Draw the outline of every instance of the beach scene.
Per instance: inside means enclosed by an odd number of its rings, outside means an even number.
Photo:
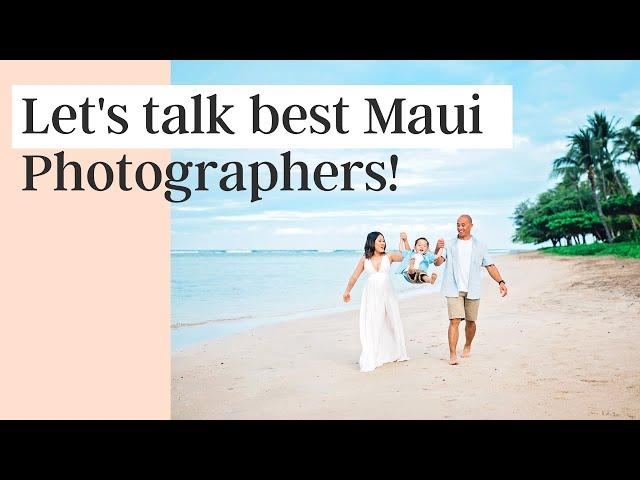
[[[174,353],[189,346],[252,327],[293,319],[352,310],[360,299],[362,284],[354,291],[354,304],[341,306],[336,300],[344,289],[345,275],[349,273],[362,255],[362,251],[315,251],[311,250],[253,251],[177,251],[172,253],[172,346]],[[437,292],[439,285],[414,285],[407,283],[400,274],[392,276],[393,285],[401,298]],[[219,278],[227,278],[224,283]]]
[[[260,202],[250,202],[248,192],[195,192],[188,203],[172,205],[171,295],[172,419],[640,419],[640,331],[635,325],[640,316],[640,89],[640,62],[481,61],[297,62],[178,62],[172,62],[173,84],[312,84],[394,84],[513,84],[513,148],[500,150],[299,150],[294,155],[311,166],[323,162],[372,161],[398,154],[397,191],[372,192],[358,186],[354,192],[269,191]],[[371,371],[362,371],[362,315],[370,280],[383,266],[366,266],[344,302],[349,282],[364,255],[370,232],[380,232],[388,254],[401,250],[401,233],[406,232],[410,248],[423,236],[431,253],[443,238],[447,261],[429,265],[428,274],[437,273],[435,283],[409,284],[398,261],[391,264],[387,275],[398,305],[407,360],[387,361]],[[444,295],[455,243],[460,236],[460,217],[472,219],[472,236],[487,247],[481,266],[478,262],[480,299],[471,356],[459,355],[465,343],[465,321],[461,321],[457,364],[450,364],[450,307]],[[175,150],[173,159],[248,163],[275,160],[282,152],[275,150]],[[365,179],[355,176],[353,184],[361,187]]]

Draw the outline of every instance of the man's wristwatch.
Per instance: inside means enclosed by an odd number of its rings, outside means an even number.
[[[501,284],[505,284],[506,286],[506,284],[504,280],[501,280],[497,283],[500,285]]]

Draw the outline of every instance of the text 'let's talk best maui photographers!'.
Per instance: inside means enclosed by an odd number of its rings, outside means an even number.
[[[248,191],[250,203],[262,200],[266,192],[276,189],[283,191],[355,191],[360,184],[365,191],[396,191],[402,149],[507,149],[512,147],[512,90],[510,85],[429,85],[233,86],[91,86],[15,85],[13,89],[13,147],[30,150],[23,156],[25,164],[24,191],[35,191],[45,177],[56,177],[54,191],[104,191],[112,189],[154,191],[163,187],[165,200],[174,203],[186,202],[195,193],[217,190],[223,192]],[[134,165],[127,159],[126,150],[143,148],[220,149],[281,149],[278,158],[244,164],[237,161],[174,161],[163,167],[151,160]],[[366,162],[355,161],[339,164],[326,160],[312,167],[296,159],[294,149],[398,149],[397,153]],[[73,149],[122,149],[126,153],[86,165],[74,156]],[[52,155],[45,155],[32,149],[61,149]],[[364,180],[356,185],[353,178],[361,175]],[[292,182],[293,174],[298,178],[297,185]]]

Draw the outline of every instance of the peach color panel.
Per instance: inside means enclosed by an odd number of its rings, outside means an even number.
[[[55,169],[35,183],[38,191],[24,191],[26,162],[22,155],[41,154],[55,160],[53,154],[59,150],[12,150],[11,145],[11,84],[170,84],[170,61],[0,61],[0,256],[0,325],[0,419],[170,419],[170,205],[163,197],[164,188],[148,193],[135,188],[129,192],[120,191],[116,180],[109,190],[98,192],[91,190],[84,179],[86,191],[55,191]],[[86,168],[95,161],[104,161],[113,165],[126,153],[132,169],[144,161],[153,161],[163,168],[170,160],[170,150],[65,150],[65,159],[78,162]]]

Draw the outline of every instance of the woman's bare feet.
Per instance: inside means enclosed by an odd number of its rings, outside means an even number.
[[[449,364],[452,365],[457,365],[458,363],[457,357],[456,354],[451,354]]]

